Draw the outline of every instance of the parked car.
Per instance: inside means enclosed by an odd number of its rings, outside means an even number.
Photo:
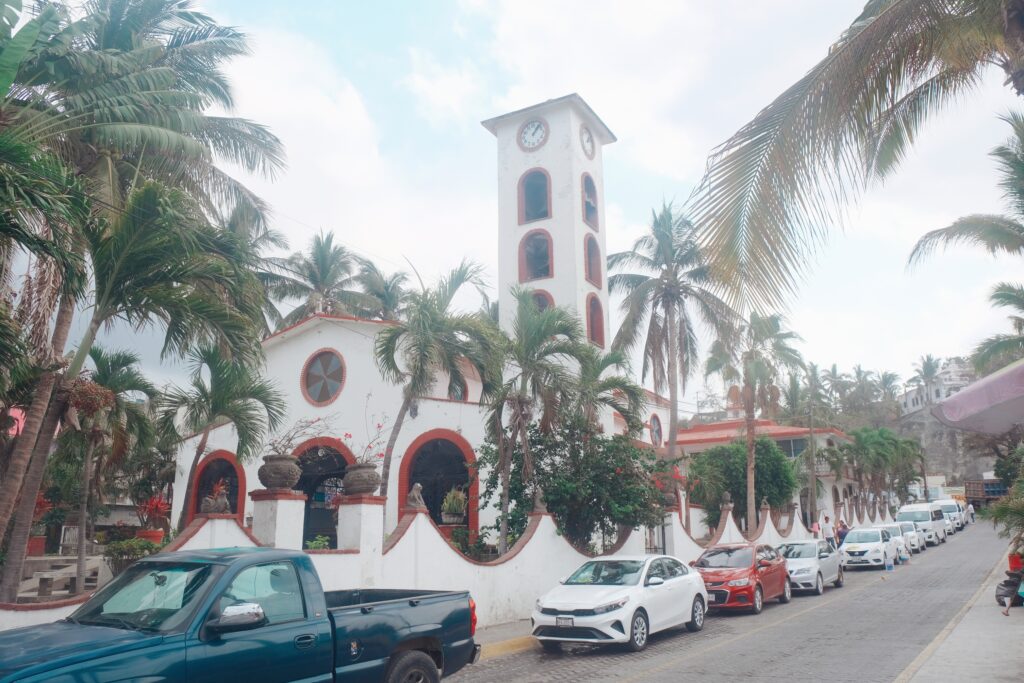
[[[912,553],[901,526],[897,523],[891,523],[887,524],[882,524],[874,525],[874,528],[884,529],[890,536],[897,550],[896,559],[898,564],[905,560],[910,559]]]
[[[904,537],[913,553],[918,553],[924,552],[927,548],[925,533],[915,522],[898,522],[899,527],[902,529]]]
[[[964,509],[956,499],[941,499],[935,501],[941,508],[943,512],[949,515],[955,527],[956,532],[962,530],[965,526],[965,520]]]
[[[957,531],[955,523],[952,514],[948,513],[944,513],[944,523],[947,536],[955,535]]]
[[[309,556],[300,551],[236,548],[159,554],[135,563],[64,620],[50,624],[0,632],[0,681],[179,681],[220,683],[228,681],[279,683],[291,681],[436,681],[478,660],[480,649],[474,642],[476,607],[468,592],[387,589],[324,591]]]
[[[840,549],[842,553],[842,560],[844,567],[857,566],[874,566],[884,568],[890,559],[896,562],[897,556],[896,546],[888,532],[883,529],[861,527],[852,529],[848,533]]]
[[[941,506],[934,502],[925,502],[905,505],[901,507],[896,516],[896,522],[913,522],[918,525],[925,534],[927,543],[935,545],[945,542],[947,534],[945,520]]]
[[[750,544],[716,545],[707,549],[693,564],[701,574],[707,587],[709,609],[744,609],[756,614],[762,612],[764,601],[776,598],[782,603],[788,603],[791,598],[791,588],[789,580],[786,559],[771,546]]]
[[[637,556],[633,557],[599,558],[586,562],[559,585],[538,599],[532,616],[533,634],[546,650],[558,650],[562,642],[604,643],[624,643],[632,651],[644,650],[651,633],[685,624],[689,631],[696,632],[703,628],[708,596],[701,575],[672,556]]]
[[[824,594],[824,583],[830,583],[837,588],[842,587],[844,582],[843,569],[839,552],[832,548],[830,544],[821,540],[807,540],[783,543],[776,549],[786,559],[791,591],[812,591],[818,595]]]

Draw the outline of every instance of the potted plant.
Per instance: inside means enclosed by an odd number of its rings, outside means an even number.
[[[30,535],[27,545],[27,556],[40,556],[45,554],[46,544],[46,524],[45,517],[52,507],[49,501],[44,497],[42,493],[37,494]]]
[[[136,533],[136,537],[158,544],[162,542],[165,533],[162,526],[166,524],[170,510],[170,504],[159,494],[155,494],[136,506],[136,512],[142,526]]]
[[[378,489],[381,483],[381,477],[377,469],[384,456],[381,449],[385,426],[385,422],[377,422],[375,431],[356,457],[356,462],[346,468],[342,483],[345,495],[364,495],[371,494]],[[352,433],[347,433],[343,436],[346,443],[351,443]]]
[[[467,498],[465,493],[457,487],[452,487],[442,500],[441,509],[442,522],[447,525],[455,525],[463,523],[467,507]]]

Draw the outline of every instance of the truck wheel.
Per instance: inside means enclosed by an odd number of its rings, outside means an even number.
[[[385,683],[439,683],[440,679],[437,667],[433,659],[424,652],[415,650],[407,650],[394,656]]]

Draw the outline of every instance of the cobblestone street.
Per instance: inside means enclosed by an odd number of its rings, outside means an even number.
[[[978,523],[950,539],[946,545],[931,549],[891,573],[869,570],[848,571],[845,588],[829,588],[823,597],[797,595],[789,605],[769,604],[761,615],[731,614],[710,616],[703,631],[694,635],[682,629],[653,637],[648,650],[636,655],[613,648],[567,647],[562,655],[543,654],[539,650],[485,661],[450,679],[455,683],[506,681],[701,681],[772,680],[893,681],[925,649],[975,593],[1005,551],[1006,544],[987,523]]]

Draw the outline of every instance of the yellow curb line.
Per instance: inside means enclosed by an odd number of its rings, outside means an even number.
[[[1004,552],[993,568],[982,582],[978,589],[920,654],[894,679],[894,683],[908,683],[931,657],[962,619],[970,608],[979,600],[982,594],[989,586],[990,581],[1005,564],[1006,555]]]
[[[501,656],[516,654],[539,648],[539,642],[532,636],[524,636],[492,643],[483,644],[481,648],[481,661]]]

